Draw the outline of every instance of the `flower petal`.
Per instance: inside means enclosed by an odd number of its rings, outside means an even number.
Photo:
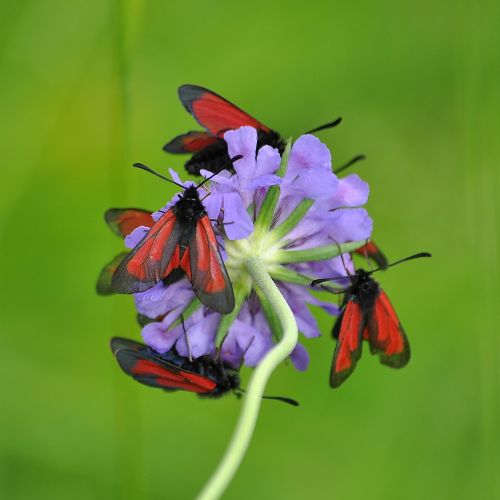
[[[146,226],[139,226],[133,230],[130,234],[126,236],[124,242],[126,247],[130,249],[135,248],[146,235],[149,232],[150,228]]]
[[[325,144],[321,142],[318,138],[312,135],[307,134],[298,138],[293,145],[290,154],[287,170],[287,174],[293,177],[299,173],[306,169],[319,167],[324,170],[332,172],[331,161],[331,155],[329,150]]]
[[[234,168],[240,179],[245,179],[254,175],[255,169],[255,157],[257,142],[257,133],[254,128],[247,126],[243,126],[238,129],[229,131],[224,134],[224,138],[228,146],[228,153],[231,158],[241,154],[243,157],[234,163]]]
[[[355,241],[368,239],[372,233],[373,225],[372,219],[364,208],[354,208],[350,209],[341,209],[331,212],[331,217],[329,221],[328,233],[333,239],[339,243],[344,243],[350,241]]]
[[[329,199],[321,202],[321,205],[324,210],[330,210],[339,207],[357,207],[363,205],[367,202],[369,194],[369,185],[356,174],[352,174],[339,180],[338,186],[332,197]]]
[[[161,354],[171,350],[173,346],[183,332],[183,331],[180,325],[172,329],[169,328],[173,321],[174,311],[161,322],[150,323],[144,327],[141,333],[146,344],[154,350]]]
[[[309,355],[306,349],[300,344],[298,342],[290,356],[290,358],[296,369],[300,371],[305,371],[308,367],[310,359]]]
[[[242,239],[248,237],[253,231],[253,223],[247,211],[241,196],[237,193],[226,193],[224,196],[223,206],[224,212],[224,223],[227,223],[224,227],[228,239],[233,240]]]
[[[206,310],[201,309],[193,315],[191,321],[185,325],[186,329],[186,335],[181,335],[176,344],[176,350],[182,356],[187,357],[191,356],[195,359],[208,354],[213,354],[215,350],[214,339],[217,328],[220,318],[219,314],[210,312],[206,313]]]
[[[153,319],[168,313],[168,312],[179,308],[178,315],[179,316],[183,308],[192,301],[194,297],[194,293],[190,284],[186,278],[169,285],[164,285],[161,281],[147,291],[134,294],[135,305],[139,313]]]
[[[265,175],[273,174],[277,171],[279,167],[281,162],[281,158],[278,150],[267,145],[262,147],[258,150],[257,157],[257,164],[255,174],[260,176]]]

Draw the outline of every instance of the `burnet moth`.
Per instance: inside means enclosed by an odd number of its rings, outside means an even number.
[[[195,294],[204,305],[221,314],[228,314],[233,310],[235,301],[232,286],[220,254],[212,225],[197,191],[208,179],[206,179],[196,186],[184,187],[141,164],[135,164],[134,166],[148,171],[168,181],[180,186],[183,190],[175,204],[158,219],[140,242],[123,260],[118,266],[112,277],[111,288],[115,293],[134,293],[146,291],[161,280],[168,280],[172,274],[177,277],[180,272],[184,273],[191,282]]]
[[[227,145],[223,138],[224,132],[246,126],[251,126],[257,130],[257,150],[266,144],[277,149],[282,153],[286,143],[278,133],[254,118],[221,96],[210,90],[199,86],[186,84],[180,87],[178,91],[180,101],[186,109],[206,131],[193,131],[177,136],[163,147],[164,151],[176,154],[184,154],[189,153],[193,155],[185,164],[186,170],[193,175],[200,175],[200,171],[203,169],[216,173],[222,170],[232,168],[231,160],[228,154]],[[342,121],[340,117],[330,123],[320,126],[306,133],[311,133],[336,126]]]
[[[232,390],[238,396],[245,392],[240,387],[240,379],[237,370],[226,363],[208,356],[204,356],[194,360],[178,355],[173,348],[162,355],[145,345],[125,338],[115,337],[111,341],[111,349],[117,360],[119,365],[124,372],[142,384],[162,389],[168,392],[181,390],[195,393],[202,397],[218,398]],[[284,397],[264,396],[263,399],[278,400],[298,407],[296,400]]]
[[[257,150],[266,144],[278,149],[282,154],[285,144],[280,134],[263,124],[235,105],[216,93],[203,87],[187,84],[181,86],[178,91],[180,100],[185,108],[206,131],[193,131],[177,136],[162,148],[167,152],[177,154],[191,153],[193,155],[185,164],[186,170],[193,175],[199,175],[202,169],[215,173],[232,168],[232,164],[223,136],[226,131],[236,129],[242,126],[251,126],[257,130]],[[373,242],[370,243],[356,251],[358,254],[374,260],[379,267],[385,268],[387,264],[386,258]],[[359,161],[365,159],[365,155],[358,155],[333,171],[336,175],[355,164]],[[342,122],[340,117],[333,121],[311,130],[306,133],[312,133],[334,127]]]
[[[182,390],[199,394],[200,396],[215,397],[221,396],[231,390],[239,388],[240,382],[237,371],[226,364],[218,363],[208,357],[202,357],[195,360],[190,360],[179,355],[173,350],[160,354],[143,344],[123,338],[116,337],[111,340],[111,349],[123,371],[140,383],[170,391]]]
[[[337,339],[337,343],[333,358],[330,375],[330,386],[334,388],[339,387],[353,372],[362,353],[362,340],[368,341],[372,354],[379,354],[381,363],[393,368],[402,368],[407,364],[410,358],[410,346],[406,335],[395,311],[386,294],[371,276],[379,268],[369,271],[360,268],[353,274],[349,274],[347,278],[350,282],[349,286],[343,289],[326,288],[331,292],[344,294],[340,315],[333,328],[332,335]],[[422,252],[392,263],[388,267],[413,259],[432,256],[428,252]],[[313,286],[332,280],[347,279],[345,278],[327,278],[312,281]]]

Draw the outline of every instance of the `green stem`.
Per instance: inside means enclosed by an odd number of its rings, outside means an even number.
[[[197,498],[201,500],[212,500],[220,498],[231,481],[243,459],[251,440],[258,416],[262,398],[267,382],[275,368],[290,355],[298,340],[298,330],[293,313],[274,282],[267,272],[265,265],[259,258],[255,257],[249,259],[246,264],[247,269],[253,280],[254,284],[267,298],[279,319],[283,329],[283,336],[281,340],[264,358],[254,371],[249,383],[243,402],[241,413],[229,445],[223,458],[215,472]]]

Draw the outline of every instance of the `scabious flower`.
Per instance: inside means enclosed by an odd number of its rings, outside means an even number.
[[[218,221],[215,226],[223,258],[234,288],[237,305],[231,314],[223,316],[201,305],[197,300],[186,277],[168,286],[160,282],[148,291],[135,294],[137,312],[151,320],[142,330],[144,341],[157,352],[163,353],[175,348],[180,355],[194,358],[219,352],[222,360],[236,367],[241,365],[256,366],[281,336],[280,326],[273,316],[273,311],[264,294],[254,285],[246,267],[247,260],[256,256],[262,261],[295,315],[300,333],[307,338],[319,337],[320,331],[309,307],[319,307],[332,316],[339,314],[334,304],[320,300],[312,294],[309,285],[312,279],[328,276],[345,276],[344,264],[339,257],[340,251],[348,252],[363,244],[371,236],[372,222],[364,207],[369,193],[368,185],[355,174],[339,180],[332,171],[331,155],[327,147],[312,135],[301,136],[292,146],[288,145],[282,157],[277,149],[265,145],[257,151],[257,131],[250,126],[226,132],[225,137],[230,157],[242,156],[234,165],[234,173],[224,171],[212,177],[204,186],[203,202],[210,218]],[[298,343],[289,358],[297,369],[305,371],[309,362],[307,350]],[[142,226],[126,237],[126,245],[131,249],[143,238],[149,228]],[[167,205],[152,216],[156,221],[174,201],[175,196]],[[352,269],[349,254],[345,253],[343,262]],[[182,183],[175,172],[170,172],[175,181]],[[211,176],[210,172],[201,171],[205,177]]]

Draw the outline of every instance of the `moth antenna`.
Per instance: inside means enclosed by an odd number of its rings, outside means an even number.
[[[262,396],[262,399],[273,400],[280,401],[287,404],[297,407],[299,406],[299,402],[291,398],[286,397],[274,396]],[[244,393],[248,392],[243,389],[239,388],[238,390],[240,393],[240,397],[241,395],[242,394],[246,394]]]
[[[350,278],[350,276],[344,276],[340,277],[336,277],[326,278],[316,279],[311,282],[311,286],[314,287],[319,284],[321,284],[328,281],[338,281],[345,280]],[[333,293],[344,293],[342,292],[336,292],[338,291],[333,292],[334,288],[333,290],[332,288],[323,286],[321,287],[328,291],[332,291]]]
[[[331,238],[337,246],[339,250],[339,254],[345,271],[348,276],[351,276],[351,274],[348,269],[347,267],[344,259],[342,250],[340,245],[335,239]]]
[[[342,120],[342,117],[338,117],[333,121],[320,126],[310,130],[305,134],[309,134],[323,130],[336,127],[336,126],[340,124]]]
[[[428,258],[432,256],[429,252],[421,252],[404,258],[387,265],[386,268],[394,266],[407,261],[416,259],[421,258]],[[385,269],[380,267],[369,272],[369,274]]]
[[[341,259],[344,269],[347,275],[348,276],[341,277],[323,278],[314,280],[311,282],[311,286],[313,287],[319,284],[323,283],[327,281],[334,281],[338,280],[347,279],[351,277],[352,276],[347,267],[344,259],[342,250],[340,244],[335,240],[331,238],[337,246],[339,250],[339,255]]]
[[[141,169],[153,174],[165,180],[178,186],[183,189],[185,189],[185,187],[181,184],[160,174],[149,167],[141,163],[135,163],[134,162],[133,167]]]
[[[291,398],[286,397],[274,396],[262,396],[262,399],[273,400],[280,401],[287,404],[297,407],[299,406],[299,402]]]
[[[220,172],[215,172],[217,173],[214,173],[210,176],[205,179],[196,186],[196,189],[198,189],[215,176]],[[244,157],[242,156],[244,155],[237,155],[230,159],[230,160],[233,165],[234,163]]]
[[[346,163],[335,170],[333,171],[336,175],[345,170],[354,164],[362,160],[366,160],[366,156],[362,154],[361,154],[354,157]]]

